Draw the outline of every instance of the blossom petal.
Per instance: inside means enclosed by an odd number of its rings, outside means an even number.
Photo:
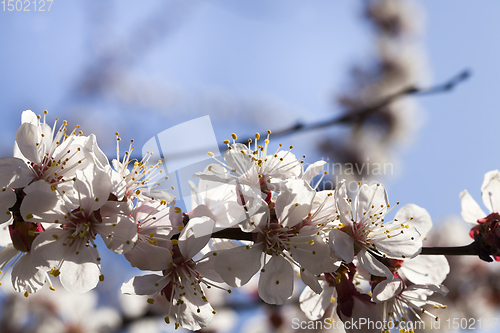
[[[26,122],[21,125],[16,132],[15,136],[17,145],[20,151],[24,156],[24,157],[33,162],[40,164],[41,161],[39,156],[37,142],[39,145],[41,137],[39,134],[38,127],[30,123]]]
[[[178,242],[179,248],[185,260],[187,260],[193,257],[205,247],[212,235],[213,228],[216,223],[212,219],[206,216],[190,219],[186,227],[182,231],[179,237]]]
[[[446,278],[450,271],[450,267],[445,256],[441,255],[434,255],[430,256],[418,256],[415,258],[404,262],[400,269],[408,280],[416,284],[429,284],[440,285]]]
[[[306,270],[301,270],[300,275],[302,281],[306,284],[307,288],[313,291],[317,294],[320,294],[323,290],[319,281],[318,280],[317,276],[313,274]]]
[[[258,243],[248,247],[244,246],[228,250],[217,252],[215,263],[215,270],[228,285],[235,287],[239,287],[246,284],[258,271],[261,266],[261,262],[262,252],[264,247],[262,243]]]
[[[103,223],[95,225],[95,229],[101,236],[108,248],[118,254],[122,254],[132,249],[133,246],[138,237],[137,232],[137,226],[131,216],[120,214],[119,214],[103,219]]]
[[[215,270],[215,257],[212,252],[208,252],[203,258],[196,262],[196,271],[203,277],[215,282],[222,283],[224,282],[220,276]]]
[[[377,276],[384,276],[391,280],[393,279],[393,275],[390,270],[373,256],[365,249],[362,249],[357,255],[360,265],[365,269],[371,274]]]
[[[13,157],[4,157],[0,159],[0,188],[6,187],[15,188],[25,187],[35,178],[33,172],[27,167],[26,163],[21,159]]]
[[[464,221],[472,225],[476,225],[478,220],[487,216],[480,207],[478,203],[474,200],[467,190],[465,190],[460,193],[461,205],[461,214]]]
[[[482,197],[484,205],[492,212],[500,212],[500,173],[497,169],[486,173],[484,179],[481,189],[482,193]]]
[[[341,223],[350,226],[352,223],[353,216],[352,215],[352,209],[347,193],[346,185],[344,180],[343,180],[337,190],[337,196],[336,194],[338,209],[339,219]]]
[[[179,322],[180,326],[186,329],[195,331],[207,326],[214,316],[214,311],[210,304],[204,300],[200,294],[196,296],[190,292],[185,295],[186,299],[180,304],[178,309],[175,309],[176,306],[170,307],[172,316],[175,316],[177,322]]]
[[[328,244],[326,244],[321,236],[317,234],[317,228],[310,226],[305,226],[300,230],[298,235],[292,238],[292,243],[297,244],[289,248],[294,260],[295,260],[299,263],[302,268],[304,268],[313,274],[320,274],[328,270],[331,261],[330,256],[330,248]]]
[[[30,253],[25,253],[16,263],[13,268],[11,274],[12,282],[13,286],[16,291],[21,292],[27,291],[29,294],[34,293],[38,290],[44,285],[46,277],[46,271],[43,269],[38,269],[33,265]]]
[[[0,270],[3,270],[4,268],[14,257],[20,253],[12,244],[8,244],[8,245],[1,248],[0,251]]]
[[[312,189],[308,183],[300,179],[294,179],[288,181],[276,201],[275,210],[280,223],[284,226],[292,227],[301,222],[306,218],[308,213],[310,213],[313,200],[316,192]]]
[[[132,267],[136,267],[142,270],[160,271],[166,269],[169,265],[172,260],[171,254],[169,249],[164,247],[156,246],[142,241],[137,243],[136,243],[134,247],[129,251],[124,254],[126,258],[130,263]]]
[[[325,313],[326,309],[330,306],[334,306],[336,302],[336,292],[334,288],[326,285],[322,293],[318,294],[308,287],[305,288],[299,297],[300,307],[308,319],[313,320],[318,320],[322,318]]]
[[[71,252],[67,255],[63,264],[60,269],[60,280],[63,287],[68,291],[76,293],[84,293],[93,289],[96,287],[99,281],[101,273],[97,259],[99,256],[97,249],[91,246],[80,246],[78,253],[79,254]]]
[[[336,254],[339,257],[346,262],[349,263],[354,259],[354,242],[352,237],[346,233],[338,229],[333,229],[329,234],[329,242],[330,246]]]
[[[111,182],[107,173],[93,164],[92,164],[82,170],[76,170],[76,178],[74,185],[78,192],[81,198],[80,201],[81,208],[88,212],[92,212],[98,209],[105,204],[111,192]]]
[[[274,304],[278,305],[283,304],[292,296],[293,290],[293,269],[291,265],[287,260],[280,256],[278,255],[272,257],[266,264],[261,272],[258,285],[258,291],[259,295],[263,301],[269,304]]]
[[[372,300],[377,303],[381,303],[389,300],[393,298],[400,293],[403,289],[403,283],[401,279],[397,278],[392,280],[385,280],[377,284],[374,289],[372,296]]]
[[[162,276],[154,274],[148,274],[146,275],[133,277],[133,278],[123,284],[121,288],[122,293],[132,295],[152,295],[162,290],[168,283],[168,279],[164,279]]]
[[[387,193],[384,186],[380,184],[375,184],[370,186],[363,184],[360,189],[358,193],[357,202],[357,211],[358,217],[361,221],[365,215],[372,215],[376,212],[379,216],[384,215],[387,211],[388,198]]]
[[[317,176],[321,171],[326,164],[328,162],[321,160],[323,161],[318,161],[308,166],[304,173],[302,177],[303,180],[310,184],[313,178]]]
[[[16,202],[17,198],[15,192],[9,188],[4,191],[0,191],[0,223],[4,223],[10,221],[11,219],[11,213],[9,210]]]

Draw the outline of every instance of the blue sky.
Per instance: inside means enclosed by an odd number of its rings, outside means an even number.
[[[135,138],[138,148],[155,134],[190,119],[210,115],[217,139],[222,142],[233,132],[243,135],[265,130],[282,128],[297,121],[312,122],[331,116],[336,109],[331,100],[346,84],[349,65],[368,58],[373,47],[369,29],[362,23],[359,3],[348,1],[267,1],[237,2],[218,0],[185,3],[150,1],[139,4],[133,1],[90,1],[54,2],[50,12],[0,12],[0,20],[2,51],[0,55],[2,130],[0,134],[3,144],[0,150],[5,157],[10,153],[22,109],[31,109],[39,113],[48,108],[50,122],[57,116],[81,124],[86,133],[96,132],[104,152],[114,155],[114,132],[119,131],[126,140]],[[495,42],[499,24],[495,15],[500,9],[499,2],[439,1],[418,1],[426,15],[423,45],[431,74],[430,84],[441,82],[465,68],[472,69],[473,77],[451,93],[417,98],[422,108],[422,124],[411,144],[397,153],[399,160],[394,177],[385,180],[391,200],[406,203],[413,202],[427,208],[436,222],[460,211],[458,195],[465,187],[478,199],[483,175],[486,171],[498,168],[500,160],[496,144],[500,105],[498,89],[500,44]],[[76,84],[98,57],[106,54],[115,49],[122,59],[116,69],[123,81],[118,90],[91,98],[73,93]],[[298,155],[307,154],[309,162],[320,157],[313,148],[318,133],[282,138],[284,145],[294,145]],[[159,25],[168,30],[164,37],[155,36],[155,31],[144,30],[144,37],[134,43],[130,41],[132,32],[155,12],[161,19]],[[138,57],[133,54],[150,39],[157,40]]]

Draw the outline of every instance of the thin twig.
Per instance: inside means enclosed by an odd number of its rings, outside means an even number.
[[[299,122],[289,128],[273,132],[272,133],[273,138],[279,137],[295,133],[309,131],[328,127],[333,125],[351,123],[370,114],[374,113],[381,108],[389,104],[395,100],[404,96],[422,96],[447,92],[452,90],[458,85],[463,82],[471,76],[471,72],[467,69],[441,84],[427,88],[418,88],[414,86],[407,87],[382,99],[378,102],[358,110],[352,110],[334,118],[317,122],[316,123],[306,124]],[[219,147],[225,149],[227,145],[223,145]],[[239,141],[242,143],[246,143],[248,141]]]

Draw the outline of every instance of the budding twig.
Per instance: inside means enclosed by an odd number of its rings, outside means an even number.
[[[427,88],[419,88],[414,86],[410,86],[400,90],[390,95],[371,105],[356,110],[352,110],[334,118],[309,124],[298,122],[291,127],[278,131],[273,131],[273,138],[287,135],[295,133],[324,128],[334,125],[350,123],[377,112],[379,109],[389,104],[400,97],[413,95],[416,96],[421,96],[447,92],[452,90],[458,85],[470,77],[472,73],[468,70],[464,70],[442,84],[441,84]],[[246,141],[241,141],[241,143],[246,143]],[[220,148],[226,148],[225,145]]]

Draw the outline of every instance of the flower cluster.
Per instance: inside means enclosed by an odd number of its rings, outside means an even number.
[[[51,277],[58,277],[66,291],[82,293],[92,290],[103,278],[96,239],[99,235],[109,249],[124,256],[132,266],[141,270],[157,272],[134,277],[122,285],[122,293],[149,296],[148,302],[165,304],[165,322],[196,331],[207,325],[216,312],[205,295],[207,287],[226,289],[243,286],[255,275],[259,274],[258,295],[267,304],[283,304],[293,295],[295,275],[307,285],[300,298],[301,308],[310,319],[330,318],[335,310],[343,321],[367,316],[393,324],[425,312],[424,305],[444,307],[428,298],[433,292],[446,293],[442,283],[449,271],[446,259],[442,256],[420,259],[422,242],[432,225],[429,213],[412,203],[403,207],[390,219],[391,211],[400,204],[391,206],[384,186],[380,184],[359,184],[356,193],[348,193],[344,182],[332,191],[317,191],[320,180],[313,180],[322,173],[325,161],[319,161],[304,169],[304,162],[288,150],[269,151],[269,135],[262,141],[259,134],[246,145],[238,143],[235,133],[221,161],[216,158],[213,164],[195,175],[199,180],[198,186],[192,183],[192,209],[188,213],[175,206],[175,197],[153,190],[163,176],[157,165],[149,165],[149,155],[140,160],[131,159],[132,144],[121,161],[119,155],[110,163],[98,146],[94,135],[84,136],[77,125],[73,131],[67,131],[67,124],[48,126],[45,118],[26,110],[22,115],[22,123],[16,134],[14,156],[0,159],[1,204],[5,213],[0,221],[6,225],[0,238],[0,269],[10,271],[14,288],[27,296],[48,283],[52,290]]]

